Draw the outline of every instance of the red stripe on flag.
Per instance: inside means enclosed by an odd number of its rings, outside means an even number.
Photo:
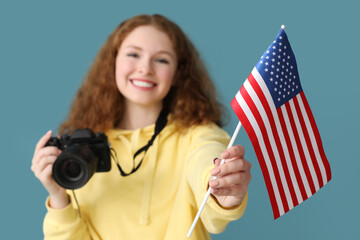
[[[302,199],[305,200],[308,198],[300,173],[296,159],[294,153],[294,151],[290,138],[285,121],[283,115],[281,108],[280,107],[277,111],[279,117],[279,121],[282,127],[282,128],[289,152],[296,179],[302,196]]]
[[[266,166],[265,160],[260,147],[257,137],[253,128],[245,113],[243,111],[236,99],[237,98],[234,98],[231,103],[231,105],[234,111],[238,117],[241,123],[244,127],[251,141],[257,157],[264,177],[265,182],[268,192],[273,212],[274,218],[276,219],[281,216],[280,215],[279,209],[277,203],[274,192],[273,186],[272,186],[268,170]]]
[[[295,108],[297,113],[302,130],[306,143],[308,149],[310,154],[311,160],[313,164],[317,177],[317,178],[319,185],[320,188],[324,185],[321,172],[315,154],[307,128],[304,120],[303,115],[300,108],[298,100],[295,96],[293,99]]]
[[[255,91],[260,100],[263,107],[264,107],[265,111],[270,123],[271,128],[275,141],[277,149],[279,153],[285,176],[288,186],[292,200],[294,206],[298,205],[299,204],[297,198],[291,178],[285,156],[284,151],[284,149],[281,142],[275,122],[273,114],[271,110],[268,102],[258,83],[252,74],[250,74],[248,78],[248,80],[252,87]]]
[[[245,126],[242,119],[246,118],[246,116],[243,112],[239,104],[236,99],[236,98],[235,96],[231,102],[231,105],[235,113],[243,126]]]
[[[301,91],[300,96],[302,100],[306,111],[313,130],[318,148],[326,171],[327,177],[327,178],[328,183],[331,179],[331,174],[330,165],[325,154],[320,136],[316,123],[308,102],[303,91],[302,93]]]
[[[267,150],[274,173],[277,184],[282,202],[284,207],[285,212],[289,211],[289,207],[288,203],[284,189],[283,183],[281,179],[275,156],[272,148],[270,142],[271,142],[267,133],[265,125],[257,108],[253,101],[248,93],[245,88],[240,88],[240,92],[250,109],[254,116],[258,125],[264,140],[265,145]]]
[[[294,136],[298,150],[304,171],[306,175],[312,194],[314,194],[316,191],[312,177],[308,166],[301,142],[299,136],[295,123],[292,111],[291,110],[289,102],[288,102],[283,105],[283,107],[284,105],[287,111],[287,114],[289,118],[290,124],[291,125]]]

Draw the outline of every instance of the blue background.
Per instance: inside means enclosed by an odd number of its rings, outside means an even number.
[[[273,220],[272,211],[261,171],[246,132],[242,129],[236,141],[246,147],[246,158],[253,163],[252,180],[249,186],[249,203],[244,218],[230,223],[226,231],[212,238],[219,239],[358,239],[360,234],[359,181],[360,162],[359,143],[360,104],[358,98],[359,80],[359,6],[353,1],[282,1],[252,1],[246,4],[239,1],[137,1],[103,1],[99,3],[92,1],[0,1],[0,87],[1,120],[0,146],[1,152],[0,195],[0,226],[2,239],[43,239],[42,223],[45,212],[44,202],[47,194],[30,169],[34,147],[39,138],[49,129],[55,130],[65,118],[74,95],[96,54],[112,30],[122,21],[132,16],[143,13],[160,13],[177,22],[193,41],[199,50],[218,88],[222,101],[229,110],[229,123],[225,128],[231,135],[237,123],[236,117],[230,108],[230,102],[262,54],[275,38],[281,25],[286,25],[286,30],[297,60],[302,86],[312,108],[332,171],[333,179],[311,198],[277,220]]]

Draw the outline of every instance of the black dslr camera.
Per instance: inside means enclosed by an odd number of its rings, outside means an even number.
[[[110,146],[106,135],[101,132],[95,133],[89,129],[76,129],[71,135],[63,134],[60,139],[53,137],[47,142],[45,146],[55,146],[62,150],[62,152],[55,161],[52,170],[52,176],[57,183],[64,188],[69,189],[75,189],[80,188],[87,183],[95,172],[105,172],[110,171],[111,167]]]

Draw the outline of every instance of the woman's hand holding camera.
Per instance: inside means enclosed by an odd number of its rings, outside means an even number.
[[[214,161],[215,165],[215,169],[211,170],[211,175],[217,179],[210,181],[209,185],[212,189],[211,191],[212,195],[216,197],[217,200],[221,206],[230,208],[235,206],[241,204],[247,192],[247,188],[249,183],[251,179],[250,168],[251,170],[251,163],[250,163],[244,159],[244,149],[241,145],[237,145],[230,148],[224,151],[221,155],[222,158],[226,160],[224,164],[220,165],[221,159],[217,159]]]
[[[34,154],[32,161],[31,169],[49,193],[50,199],[50,204],[52,208],[60,209],[66,207],[69,203],[69,199],[65,189],[58,185],[54,180],[52,176],[52,168],[54,163],[56,159],[60,154],[61,150],[56,147],[52,146],[45,147],[46,144],[50,139],[52,135],[52,131],[50,130],[39,140],[36,146]]]

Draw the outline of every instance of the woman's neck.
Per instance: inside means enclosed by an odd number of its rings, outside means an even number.
[[[123,117],[119,125],[120,129],[134,130],[139,128],[143,128],[150,125],[155,124],[156,121],[161,111],[162,107],[162,106],[147,107],[143,106],[125,104],[125,109]]]

